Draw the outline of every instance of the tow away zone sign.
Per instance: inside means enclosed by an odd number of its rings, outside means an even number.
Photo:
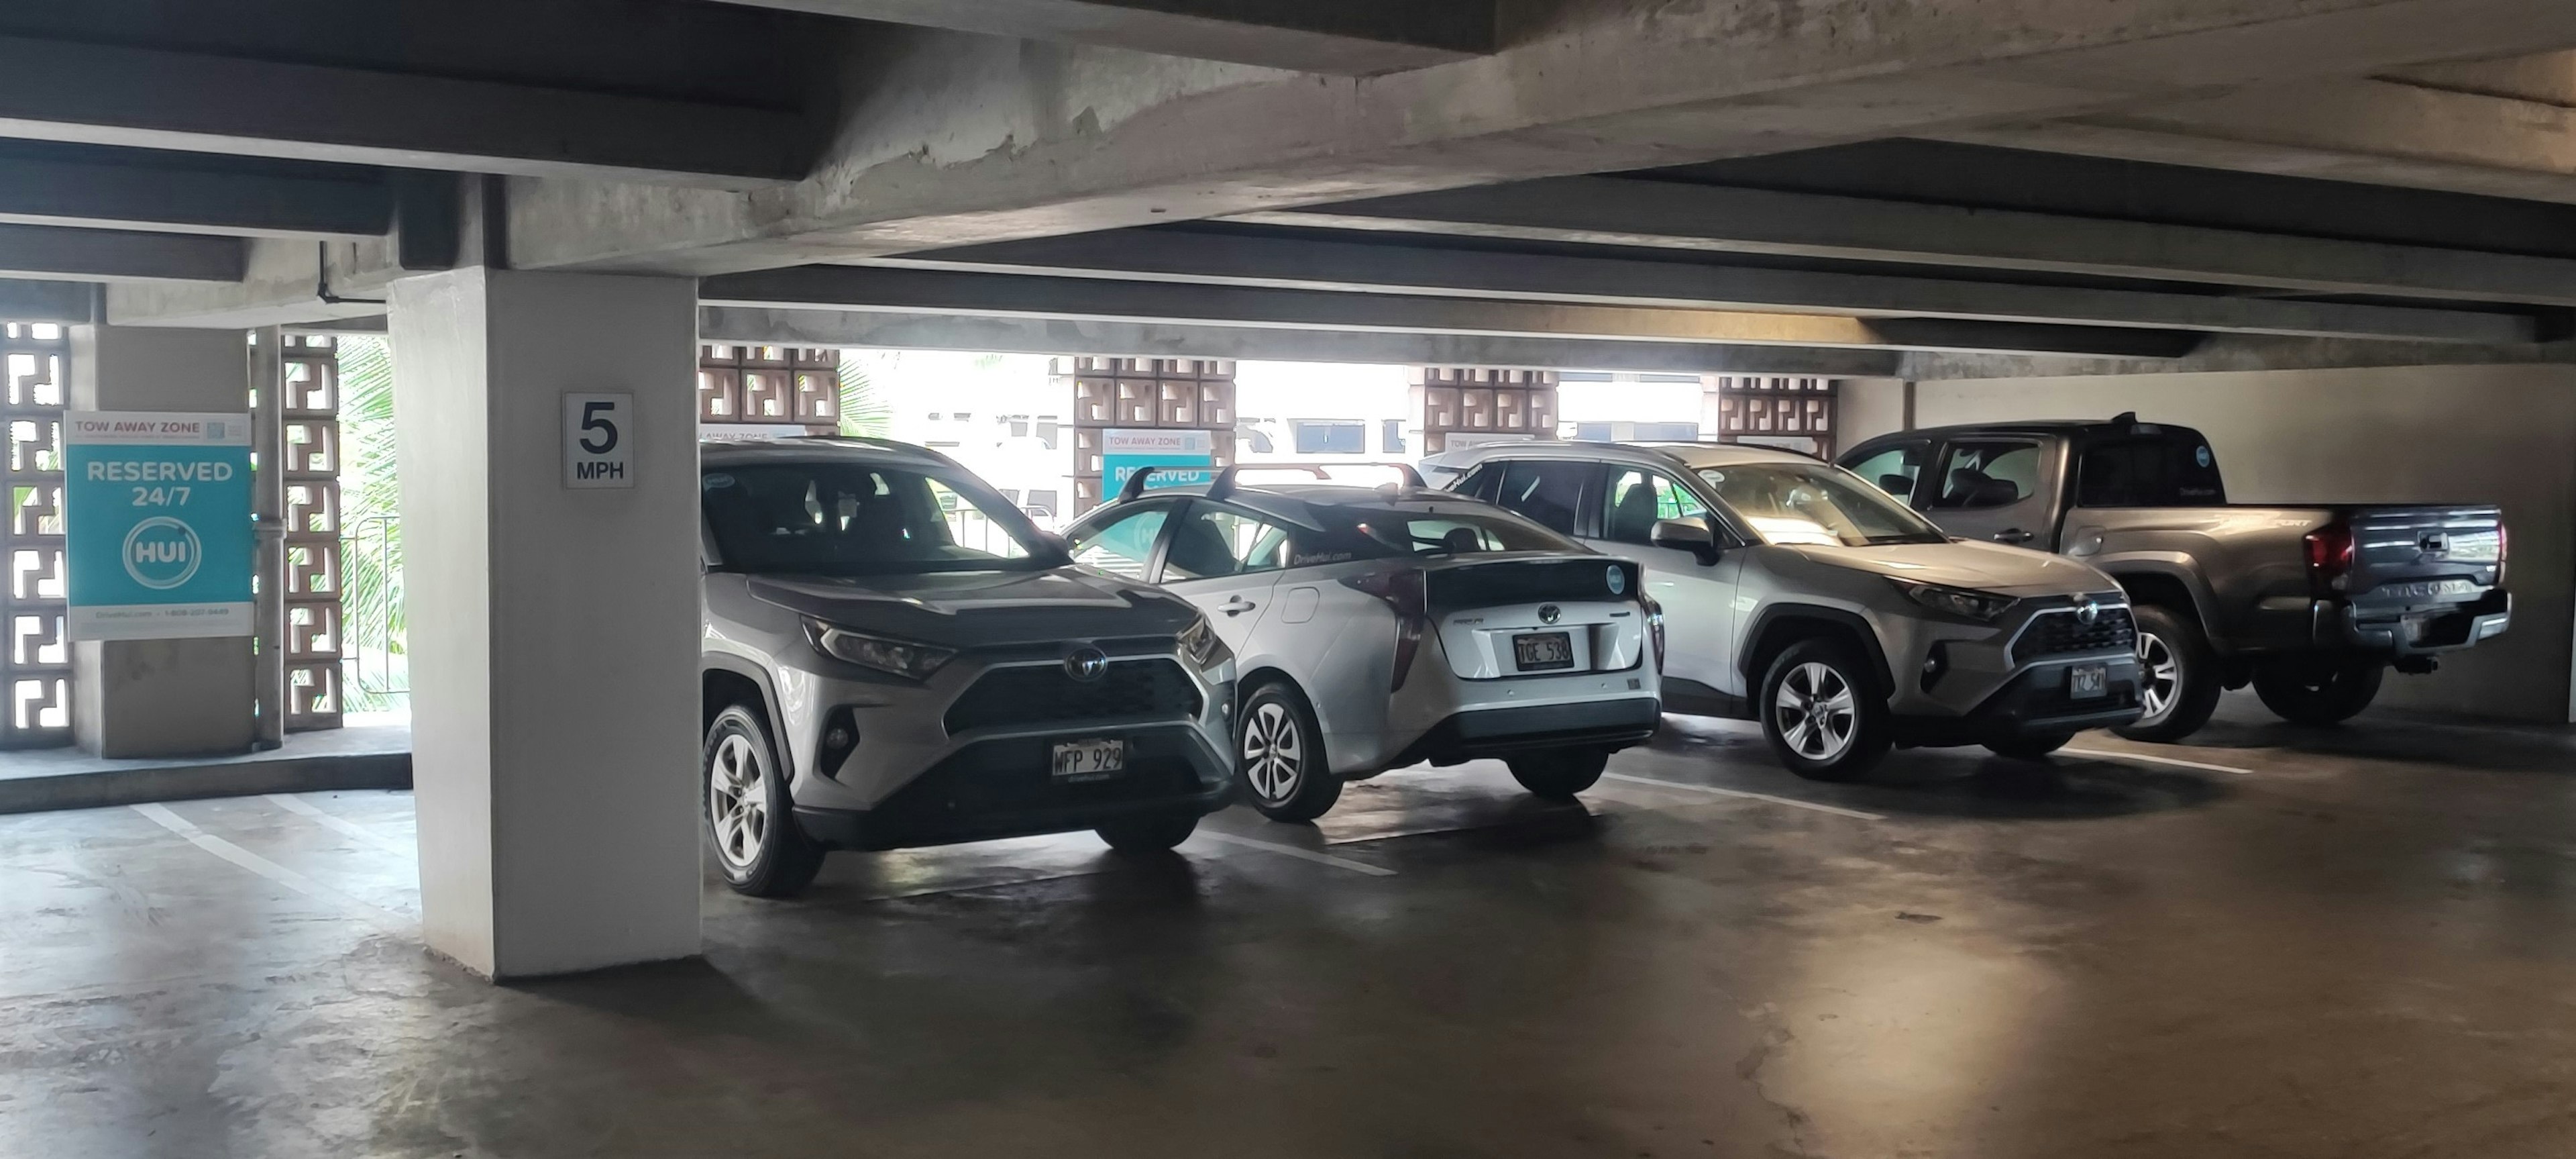
[[[73,639],[102,640],[249,636],[253,634],[252,577],[254,556],[251,505],[250,421],[248,415],[139,412],[72,412],[65,417],[64,530],[66,534],[68,630]]]

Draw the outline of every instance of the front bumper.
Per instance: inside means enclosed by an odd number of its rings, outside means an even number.
[[[1588,748],[1625,749],[1649,740],[1661,722],[1661,702],[1652,696],[1625,699],[1461,711],[1440,721],[1389,762],[1390,767],[1403,767],[1426,761],[1444,766],[1478,758],[1557,748]]]
[[[1126,818],[1175,814],[1202,815],[1224,808],[1231,796],[1233,769],[1196,729],[1185,726],[1082,730],[1062,736],[1017,737],[970,743],[868,810],[796,807],[797,823],[812,838],[834,848],[881,850],[1084,830]],[[1116,737],[1127,741],[1127,769],[1101,780],[1070,782],[1053,777],[1050,767],[1054,741],[1079,738]]]
[[[1974,744],[2063,735],[2132,723],[2143,715],[2141,668],[2134,655],[2113,655],[2038,664],[2017,676],[1968,714],[1956,717],[1899,717],[1894,724],[1897,743],[1917,746]],[[2077,666],[2096,663],[2106,665],[2106,688],[2103,696],[2078,699],[2069,694],[2069,672]]]
[[[2089,622],[2076,617],[2087,596],[2031,598],[2019,613],[1991,627],[1920,617],[1885,617],[1879,625],[1890,661],[1896,739],[1904,745],[1972,744],[2063,734],[2129,723],[2141,715],[2142,670],[2135,654],[2131,610],[2114,592],[2089,597],[2102,614]],[[2068,694],[2068,672],[2075,667],[2096,664],[2106,666],[2105,695],[2077,701]]]

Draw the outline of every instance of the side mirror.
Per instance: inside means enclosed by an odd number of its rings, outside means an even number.
[[[1068,561],[1072,558],[1072,547],[1069,540],[1057,533],[1040,530],[1035,535],[1036,545],[1043,550],[1051,553],[1056,559]]]
[[[1880,488],[1891,495],[1901,498],[1910,498],[1914,489],[1915,480],[1902,474],[1881,475],[1877,481]]]
[[[1705,564],[1714,562],[1719,553],[1715,537],[1705,520],[1660,520],[1653,527],[1650,538],[1653,545],[1663,549],[1692,552]]]

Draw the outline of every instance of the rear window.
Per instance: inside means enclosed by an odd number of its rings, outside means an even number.
[[[1571,540],[1509,513],[1477,505],[1464,504],[1420,510],[1361,507],[1316,508],[1314,513],[1322,529],[1298,528],[1293,539],[1291,566],[1308,566],[1374,559],[1535,551],[1579,552],[1585,550]]]
[[[2196,432],[2169,430],[2158,435],[2120,437],[2093,442],[2085,449],[2078,482],[2076,505],[2086,507],[2180,507],[2225,505],[2226,497],[2213,450]]]

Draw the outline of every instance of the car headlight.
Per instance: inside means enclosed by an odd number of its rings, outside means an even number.
[[[862,634],[808,618],[806,626],[812,645],[825,655],[856,665],[917,681],[926,680],[956,655],[954,650]]]
[[[1214,630],[1210,622],[1202,615],[1176,636],[1181,652],[1193,667],[1204,673],[1233,660],[1231,649]]]
[[[1891,580],[1895,585],[1917,604],[1941,614],[1981,623],[1991,623],[1997,620],[2017,602],[2016,598],[1984,592],[1902,580]]]

